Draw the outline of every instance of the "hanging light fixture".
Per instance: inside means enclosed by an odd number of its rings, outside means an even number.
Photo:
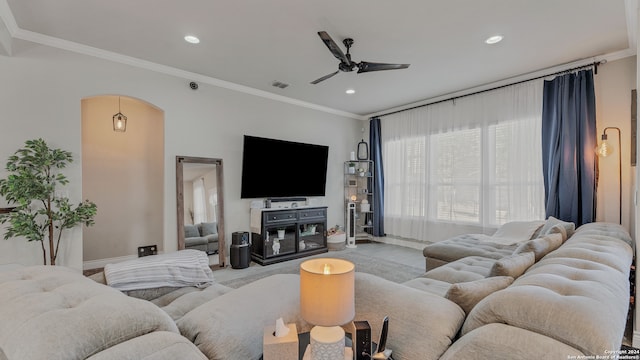
[[[118,104],[119,104],[118,108],[119,112],[114,115],[113,116],[113,130],[116,132],[125,132],[126,130],[127,117],[123,114],[121,113],[120,108],[120,97],[118,97]]]

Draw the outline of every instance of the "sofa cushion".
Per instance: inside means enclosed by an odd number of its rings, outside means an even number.
[[[509,276],[515,279],[524,273],[529,267],[535,263],[535,256],[533,252],[523,252],[525,253],[516,254],[506,257],[495,262],[490,271],[489,275],[490,277],[497,276]]]
[[[199,225],[201,237],[202,236],[217,234],[218,233],[217,226],[217,222],[204,222]]]
[[[566,222],[558,219],[552,216],[549,216],[542,228],[540,232],[540,237],[551,233],[550,231],[554,226],[559,225],[563,226],[566,229],[567,237],[571,237],[575,231],[575,224],[571,222]]]
[[[83,359],[125,341],[156,331],[168,331],[178,333],[176,325],[166,313],[149,302],[129,297],[114,289],[96,282],[82,275],[79,271],[58,266],[33,266],[22,269],[0,273],[0,318],[2,322],[0,329],[0,346],[8,359],[31,359],[66,360]]]
[[[199,237],[201,236],[197,226],[195,225],[184,225],[185,237],[186,238],[195,237]]]
[[[438,264],[450,262],[463,258],[471,256],[479,256],[487,258],[498,259],[512,254],[517,245],[507,245],[491,242],[491,237],[481,234],[464,234],[452,238],[427,245],[423,250],[423,254],[426,258],[428,270],[436,267],[429,264],[434,258]]]
[[[184,294],[167,303],[161,307],[175,322],[190,311],[209,301],[233,290],[234,289],[218,284],[214,284],[204,290],[192,291]],[[165,302],[170,294],[167,294],[162,299],[158,299],[158,303],[162,303]]]
[[[490,241],[492,242],[509,245],[526,241],[531,239],[537,231],[544,225],[545,221],[515,221],[513,222],[508,222],[499,227],[495,233],[491,237]]]
[[[575,231],[580,233],[581,237],[589,236],[589,238],[603,240],[610,242],[616,242],[621,241],[627,244],[633,248],[635,248],[635,244],[628,232],[624,227],[618,224],[608,223],[588,223],[581,226]]]
[[[178,334],[170,332],[153,332],[118,344],[88,358],[87,360],[137,359],[152,360],[207,360],[207,358],[199,351],[195,345],[182,336]]]
[[[420,277],[404,282],[403,285],[414,288],[419,290],[424,291],[443,297],[445,296],[451,285],[451,283],[433,279],[422,277]]]
[[[452,284],[446,293],[445,298],[449,299],[457,304],[468,314],[475,305],[481,300],[493,292],[503,289],[510,285],[514,279],[508,276],[497,276],[468,282]]]
[[[450,283],[450,284],[462,282],[478,280],[488,277],[491,269],[496,260],[482,257],[480,256],[470,256],[452,262],[429,271],[422,276],[424,277]]]
[[[300,314],[300,286],[299,274],[277,274],[258,280],[226,293],[206,302],[187,313],[176,321],[182,335],[194,343],[208,358],[221,360],[230,359],[258,359],[262,353],[262,339],[265,326],[275,324],[276,319],[282,317],[285,323],[295,323],[299,332],[309,331],[312,327],[303,320]]]
[[[607,351],[619,348],[625,327],[629,302],[629,284],[628,277],[632,254],[629,247],[627,255],[618,257],[618,261],[628,269],[626,273],[589,259],[546,257],[532,267],[509,287],[488,296],[477,304],[468,316],[461,332],[464,335],[489,323],[503,323],[544,335],[573,347],[588,355],[602,355]]]
[[[558,233],[550,234],[536,239],[530,240],[518,246],[514,252],[514,254],[519,254],[527,252],[533,252],[535,256],[535,260],[536,262],[549,253],[555,250],[562,245],[563,241],[562,235]]]
[[[586,358],[583,353],[568,345],[543,335],[517,327],[496,323],[492,323],[474,330],[457,340],[445,353],[440,360],[477,360],[481,359],[502,360],[525,359],[582,359]]]
[[[454,303],[437,295],[404,286],[370,274],[356,272],[355,289],[356,316],[354,320],[367,320],[371,327],[371,336],[376,336],[381,332],[383,316],[389,316],[387,347],[393,350],[393,359],[410,359],[433,360],[438,359],[451,344],[458,332],[460,324],[464,321],[464,311]]]

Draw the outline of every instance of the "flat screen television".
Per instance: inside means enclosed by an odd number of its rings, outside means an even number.
[[[328,152],[328,146],[280,140],[244,135],[241,187],[241,198],[267,198],[290,197],[321,196],[325,195]]]

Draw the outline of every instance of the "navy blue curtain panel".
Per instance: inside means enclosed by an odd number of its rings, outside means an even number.
[[[584,70],[579,72],[562,75],[544,83],[543,98],[542,129],[543,170],[545,191],[546,217],[552,216],[565,221],[574,222],[577,226],[594,221],[596,205],[596,175],[597,167],[595,149],[597,142],[594,84],[592,70]]]
[[[384,182],[383,169],[382,152],[381,129],[381,123],[379,118],[370,118],[370,134],[369,138],[370,150],[370,155],[371,159],[374,163],[374,167],[373,180],[375,185],[373,190],[373,236],[385,236],[384,227]]]

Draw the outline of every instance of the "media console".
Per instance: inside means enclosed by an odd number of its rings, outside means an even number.
[[[266,265],[322,253],[328,252],[327,241],[327,207],[300,207],[298,208],[272,209],[268,208],[258,209],[251,209],[251,229],[252,233],[251,254],[252,260],[262,265]]]

